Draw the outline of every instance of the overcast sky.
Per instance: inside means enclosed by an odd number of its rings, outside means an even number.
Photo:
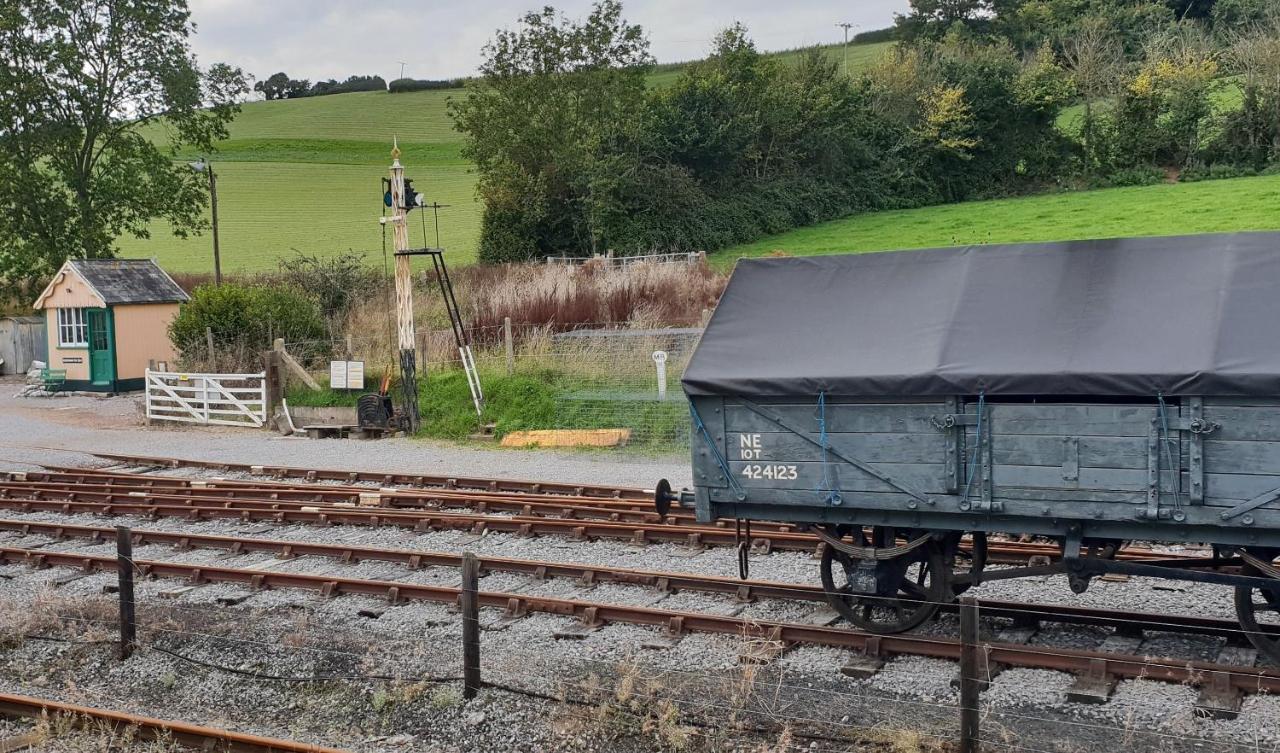
[[[415,78],[449,78],[473,74],[480,61],[480,49],[497,28],[510,27],[522,13],[549,3],[575,18],[587,15],[591,0],[477,0],[434,2],[330,0],[189,0],[197,32],[192,45],[202,65],[226,61],[261,79],[280,69],[294,77],[312,79],[342,78],[355,73],[397,77],[403,60],[406,75]],[[762,51],[840,41],[843,33],[835,23],[852,22],[865,31],[891,25],[894,13],[906,10],[908,0],[859,0],[850,3],[813,0],[743,0],[730,2],[710,0],[625,0],[626,18],[647,30],[654,56],[662,63],[703,57],[714,33],[735,21],[744,22]]]

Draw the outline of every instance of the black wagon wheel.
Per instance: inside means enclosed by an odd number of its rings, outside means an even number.
[[[1272,662],[1280,666],[1280,578],[1274,588],[1258,588],[1246,586],[1238,586],[1235,591],[1235,605],[1239,623],[1254,646]],[[1265,575],[1258,568],[1245,564],[1244,574],[1256,576]]]
[[[942,549],[935,541],[930,541],[894,559],[885,561],[877,574],[874,561],[854,557],[828,545],[824,547],[821,562],[821,578],[828,602],[840,615],[858,627],[869,632],[885,634],[905,632],[918,626],[934,615],[943,600],[949,598],[948,570]],[[896,545],[896,532],[890,528],[875,528],[869,538],[860,527],[843,532],[842,541],[859,546],[890,547]]]

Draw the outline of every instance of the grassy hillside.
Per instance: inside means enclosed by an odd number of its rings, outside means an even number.
[[[961,245],[1152,235],[1171,235],[1243,230],[1280,230],[1280,175],[1225,180],[1099,190],[957,204],[865,214],[803,228],[718,252],[711,257],[716,264],[730,266],[739,258],[779,253],[808,255]]]
[[[460,154],[462,142],[446,112],[448,98],[465,95],[463,89],[396,94],[369,92],[246,104],[231,128],[231,136],[211,158],[218,176],[221,243],[224,271],[255,271],[276,269],[278,259],[297,249],[310,254],[328,255],[353,250],[367,254],[372,263],[381,263],[380,178],[386,175],[392,138],[399,139],[407,174],[428,200],[451,205],[440,212],[440,239],[454,265],[474,260],[482,211],[474,196],[475,177]],[[150,240],[123,238],[119,243],[124,257],[156,257],[168,270],[188,272],[212,270],[212,242],[208,234],[183,240],[173,237],[164,223],[156,223]],[[867,66],[887,50],[889,44],[850,45],[848,59],[851,71]],[[684,64],[660,65],[649,78],[652,86],[667,86],[677,78]],[[421,242],[421,218],[413,218],[413,243]],[[822,48],[831,56],[843,61],[843,47],[839,45]],[[155,125],[146,134],[157,141],[166,139],[163,129]],[[800,50],[777,53],[784,62],[799,60]],[[427,235],[434,245],[432,217],[427,215]],[[180,156],[192,160],[200,156],[193,153]]]

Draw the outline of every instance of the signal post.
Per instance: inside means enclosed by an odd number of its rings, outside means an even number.
[[[405,203],[405,187],[404,170],[399,158],[401,153],[396,143],[391,154],[393,161],[390,168],[389,191],[391,195],[392,216],[383,220],[393,225],[397,329],[397,336],[403,397],[404,429],[410,433],[416,433],[420,427],[420,412],[418,398],[416,363],[416,339],[414,321],[413,292],[409,248],[407,221],[408,208]]]

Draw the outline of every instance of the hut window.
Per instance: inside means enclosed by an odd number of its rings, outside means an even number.
[[[57,310],[58,320],[58,335],[59,345],[63,347],[87,347],[88,342],[85,318],[85,310],[81,308],[61,308]]]

